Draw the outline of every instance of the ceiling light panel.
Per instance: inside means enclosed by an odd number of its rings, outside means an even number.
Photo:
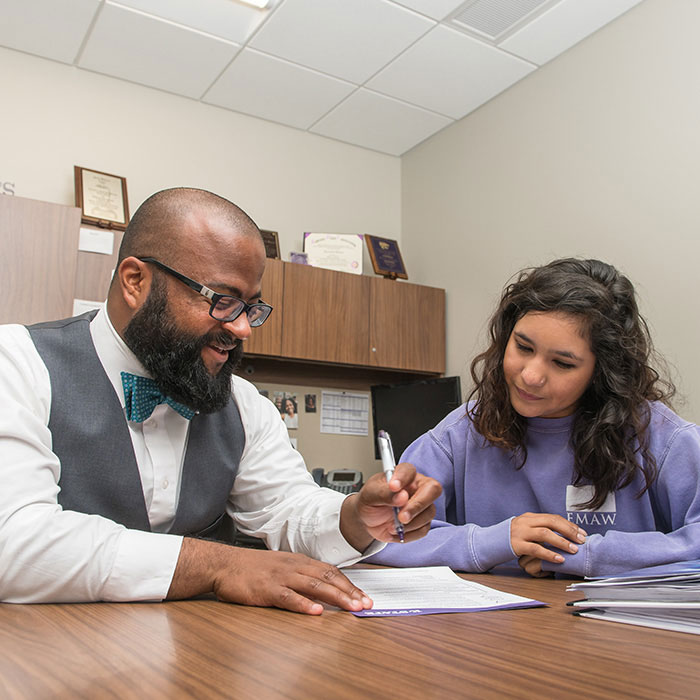
[[[208,33],[241,44],[245,43],[269,13],[264,11],[230,0],[163,0],[118,0],[119,4]]]
[[[80,67],[198,99],[213,82],[239,49],[235,44],[118,6],[107,3],[100,14],[80,59]]]
[[[394,57],[435,25],[434,21],[385,0],[286,0],[275,11],[250,42],[251,47],[336,77],[360,84],[368,79]]]

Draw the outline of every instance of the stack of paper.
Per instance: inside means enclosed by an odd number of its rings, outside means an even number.
[[[569,585],[567,590],[585,593],[586,598],[568,604],[576,608],[573,614],[592,618],[691,633],[700,635],[700,560],[695,560],[645,568],[602,579],[589,579]]]

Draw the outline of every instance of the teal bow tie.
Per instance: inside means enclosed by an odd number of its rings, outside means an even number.
[[[125,401],[126,417],[128,421],[137,422],[142,422],[148,419],[157,405],[165,402],[186,419],[191,420],[196,412],[164,395],[152,379],[122,371],[121,375]]]

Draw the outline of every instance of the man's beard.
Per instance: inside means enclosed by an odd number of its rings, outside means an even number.
[[[165,286],[160,279],[154,278],[150,293],[146,301],[133,317],[124,330],[124,341],[150,374],[163,394],[201,413],[213,413],[224,408],[231,396],[231,375],[239,364],[242,354],[242,343],[221,329],[199,337],[187,334],[178,328],[169,309]],[[234,339],[236,344],[216,375],[210,375],[201,357],[201,350],[207,345],[229,346]]]

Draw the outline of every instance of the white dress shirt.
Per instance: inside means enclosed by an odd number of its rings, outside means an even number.
[[[0,600],[7,602],[56,602],[162,600],[168,592],[183,538],[167,534],[177,507],[189,422],[166,404],[158,405],[150,418],[142,423],[128,423],[152,532],[131,530],[106,518],[62,509],[58,503],[60,462],[52,450],[52,438],[48,426],[51,403],[50,377],[24,325],[0,325]],[[269,548],[296,551],[336,565],[346,565],[376,552],[382,545],[375,543],[362,555],[347,543],[339,532],[339,512],[344,495],[316,486],[299,454],[291,447],[285,426],[275,406],[244,379],[233,376],[232,393],[240,411],[246,442],[227,508],[241,532],[263,536]],[[95,349],[123,407],[124,403],[120,371],[149,376],[112,326],[103,305],[90,326]]]

